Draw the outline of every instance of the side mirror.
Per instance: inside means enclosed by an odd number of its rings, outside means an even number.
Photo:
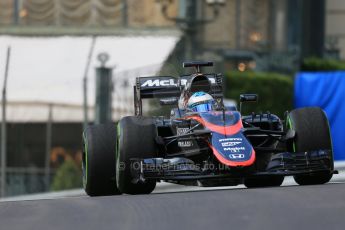
[[[164,98],[159,100],[161,106],[162,104],[162,106],[169,105],[177,105],[178,103],[178,99],[175,97],[171,97],[173,98]]]
[[[240,97],[240,102],[257,102],[258,100],[258,95],[256,94],[241,94]]]
[[[240,97],[240,114],[242,111],[242,103],[245,102],[257,102],[258,100],[258,95],[256,94],[241,94]]]

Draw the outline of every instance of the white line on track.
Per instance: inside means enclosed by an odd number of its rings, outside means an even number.
[[[36,200],[57,199],[73,197],[77,197],[86,196],[84,190],[80,189],[76,189],[74,190],[70,190],[57,192],[43,193],[37,194],[16,196],[12,197],[8,197],[0,199],[0,202],[15,201]],[[205,191],[218,190],[240,189],[244,189],[245,187],[244,185],[232,186],[210,187],[206,187],[188,186],[162,182],[158,183],[156,189],[152,192],[157,194],[179,192]],[[339,174],[335,174],[332,179],[329,183],[334,184],[345,183],[345,171],[340,171]],[[290,176],[285,178],[282,186],[298,186],[293,179],[294,178]]]

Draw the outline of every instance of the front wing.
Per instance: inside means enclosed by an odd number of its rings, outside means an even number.
[[[302,174],[313,174],[326,171],[335,174],[338,172],[333,170],[333,161],[331,155],[332,154],[331,150],[319,150],[315,151],[296,153],[287,152],[275,154],[271,159],[265,171],[257,171],[253,170],[253,167],[231,167],[219,164],[220,165],[198,165],[188,158],[178,157],[166,159],[162,158],[135,159],[131,159],[131,172],[136,183],[147,179],[166,180],[192,180],[205,179],[228,178],[244,178],[260,176],[279,175],[288,176]]]

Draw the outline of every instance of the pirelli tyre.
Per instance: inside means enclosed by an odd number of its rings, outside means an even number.
[[[155,141],[157,134],[156,127],[152,118],[137,116],[129,116],[121,119],[118,124],[117,129],[117,133],[116,170],[116,180],[118,189],[123,193],[132,194],[148,194],[152,192],[156,185],[156,180],[145,180],[144,182],[136,180],[133,177],[131,171],[132,167],[138,167],[138,164],[132,164],[131,159],[138,158],[150,158],[157,157],[158,150]]]
[[[329,182],[332,177],[333,173],[334,166],[333,159],[333,151],[329,125],[327,117],[323,110],[317,107],[308,107],[306,108],[296,109],[290,112],[287,119],[287,127],[295,131],[295,135],[294,139],[287,144],[288,150],[294,152],[300,152],[316,150],[331,150],[330,162],[324,162],[330,169],[320,173],[309,174],[307,175],[298,175],[294,176],[295,181],[300,185],[323,184]]]
[[[83,151],[82,158],[83,180],[84,191],[90,196],[100,196],[121,194],[117,188],[115,180],[115,168],[116,163],[115,159],[116,141],[116,124],[103,124],[99,125],[88,126],[83,133]]]

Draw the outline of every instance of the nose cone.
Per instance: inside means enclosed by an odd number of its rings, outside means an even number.
[[[213,153],[220,162],[228,166],[234,166],[232,167],[241,166],[249,166],[253,164],[255,160],[255,152],[253,148],[249,142],[241,132],[230,136],[226,136],[222,134],[217,133],[213,133],[212,138],[212,147]]]

